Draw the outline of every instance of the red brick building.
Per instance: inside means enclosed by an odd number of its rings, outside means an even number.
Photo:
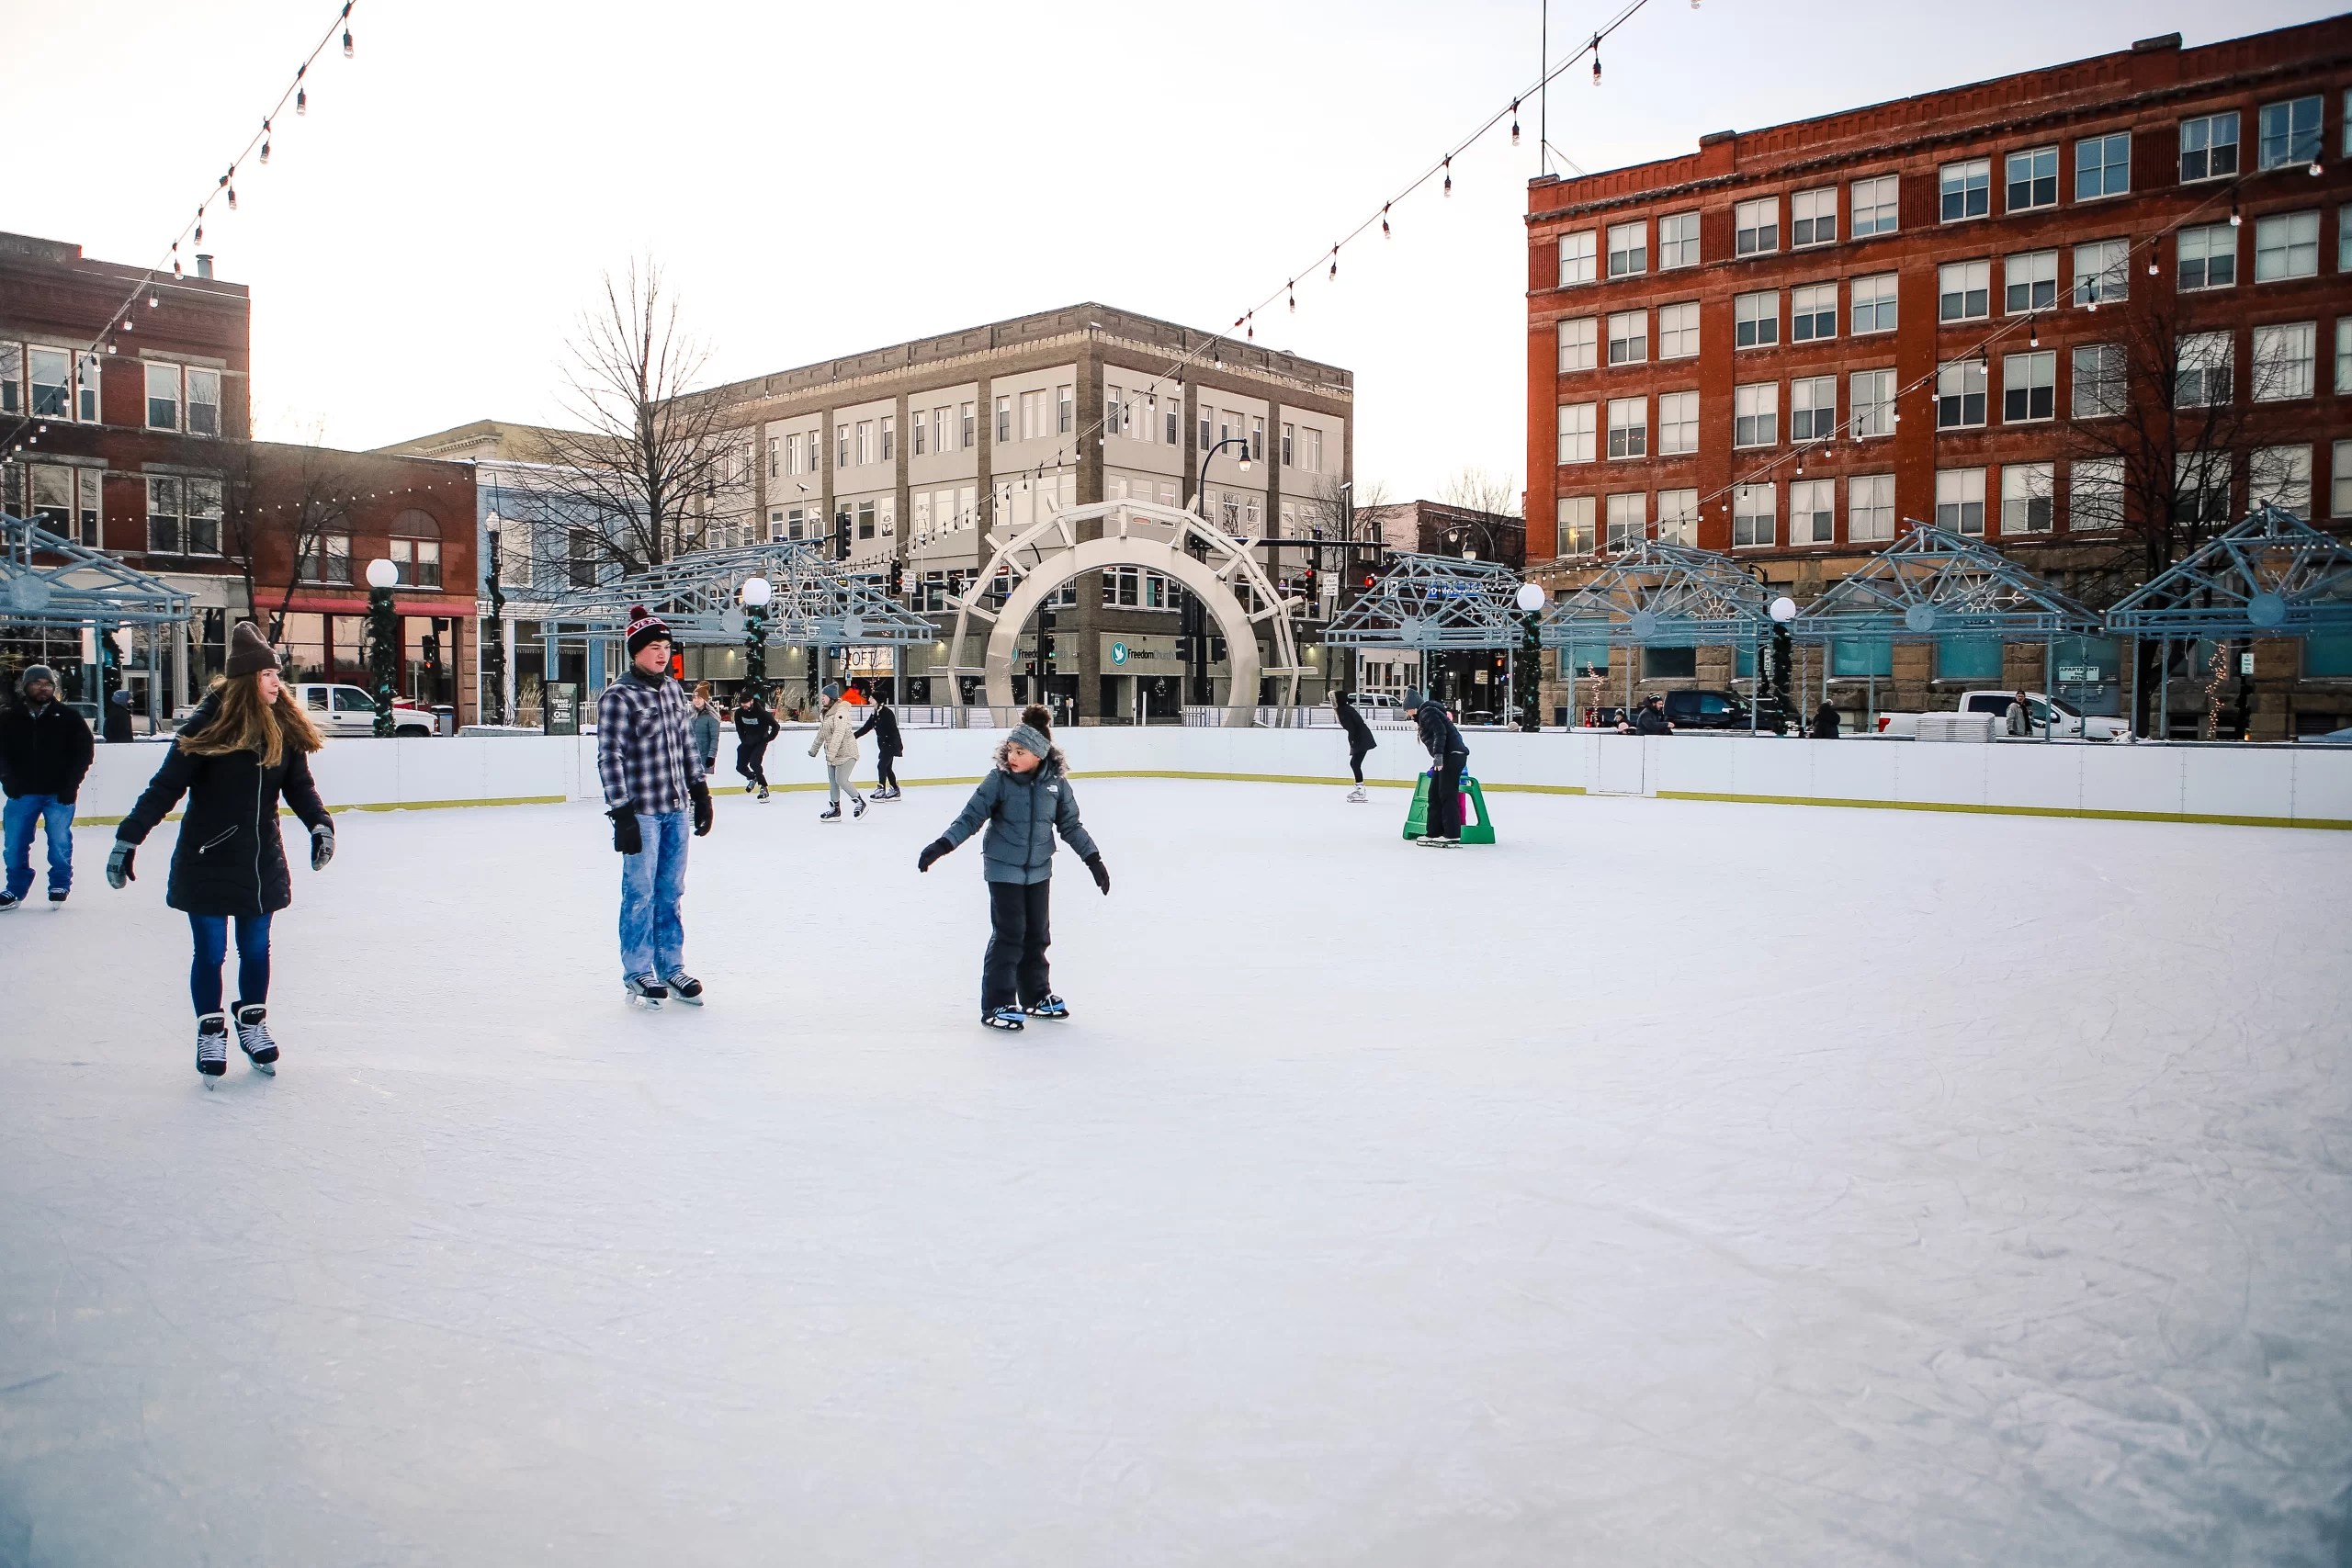
[[[419,700],[457,703],[470,716],[472,681],[457,679],[472,657],[475,569],[471,466],[251,441],[250,300],[245,287],[212,278],[205,257],[195,277],[143,280],[143,269],[88,259],[71,244],[0,232],[0,505],[19,515],[42,514],[52,530],[172,581],[194,599],[192,622],[152,650],[164,709],[188,703],[222,662],[228,626],[241,617],[278,624],[292,673],[301,679],[357,679],[367,562],[382,556],[401,567],[400,609],[408,652],[402,689]],[[81,660],[46,645],[40,651],[78,689]],[[136,687],[146,680],[147,649],[127,649]],[[104,332],[126,299],[134,302],[112,333]]]
[[[2189,49],[2174,34],[2092,59],[1765,130],[1709,135],[1690,156],[1530,186],[1527,553],[1555,582],[1572,581],[1576,563],[1642,531],[1729,552],[1805,599],[1920,518],[1983,537],[2099,604],[2134,580],[2168,503],[2196,523],[2272,499],[2320,522],[2352,525],[2352,17]],[[1897,649],[1888,678],[1932,686],[1939,674],[1926,650]],[[2336,679],[2266,657],[2266,680]]]

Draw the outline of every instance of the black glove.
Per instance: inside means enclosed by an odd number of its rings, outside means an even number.
[[[322,823],[311,829],[311,863],[313,872],[323,870],[331,861],[334,852],[335,833],[332,821]]]
[[[935,862],[951,852],[955,846],[943,837],[933,840],[920,852],[918,863],[919,872],[927,872]]]
[[[713,824],[712,799],[707,784],[696,782],[690,786],[693,807],[694,832],[696,837],[708,835]]]
[[[133,863],[136,846],[128,840],[117,840],[114,844],[106,869],[107,881],[111,887],[120,889],[130,881],[135,880]]]
[[[1102,894],[1107,896],[1111,888],[1110,874],[1100,852],[1086,856],[1084,863],[1091,872],[1096,884]]]
[[[638,854],[642,849],[642,840],[636,814],[631,807],[623,806],[610,809],[607,814],[613,825],[613,845],[616,851],[625,855]]]

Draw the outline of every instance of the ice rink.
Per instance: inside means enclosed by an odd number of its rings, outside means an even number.
[[[725,797],[689,875],[688,953],[712,1004],[648,1015],[623,1007],[612,934],[618,864],[593,805],[344,815],[338,857],[279,920],[272,1015],[286,1057],[274,1081],[232,1063],[214,1093],[193,1072],[185,919],[163,907],[168,826],[122,894],[102,881],[106,828],[84,832],[74,900],[0,923],[0,1564],[1382,1565],[2342,1564],[2352,1562],[2352,834],[1498,794],[1499,846],[1434,853],[1401,842],[1402,792],[1348,807],[1336,788],[1080,777],[1080,799],[1116,881],[1105,900],[1066,853],[1057,888],[1055,979],[1076,1018],[1001,1038],[975,1021],[986,906],[976,844],[919,877],[912,863],[967,792],[920,787],[854,823],[819,825],[820,796]]]

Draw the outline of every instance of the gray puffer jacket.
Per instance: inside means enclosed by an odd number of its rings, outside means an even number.
[[[715,705],[691,709],[691,729],[697,758],[704,765],[707,774],[716,756],[719,739],[719,716]]]
[[[1072,787],[1063,774],[1057,754],[1023,776],[997,767],[981,782],[960,816],[942,834],[951,845],[959,845],[986,825],[982,849],[985,879],[992,883],[1033,884],[1051,880],[1056,831],[1083,861],[1099,851],[1082,824]]]

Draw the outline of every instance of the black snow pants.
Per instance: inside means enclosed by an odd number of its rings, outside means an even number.
[[[1351,746],[1350,762],[1354,783],[1361,786],[1364,782],[1362,768],[1363,759],[1372,748],[1366,745]]]
[[[1031,884],[989,882],[992,930],[984,958],[982,1009],[984,1016],[1002,1007],[1035,1005],[1050,994],[1048,960],[1050,879]]]
[[[1460,840],[1463,825],[1460,787],[1467,759],[1464,753],[1448,752],[1430,772],[1430,786],[1427,818],[1427,830],[1430,836],[1453,840]]]
[[[877,757],[877,789],[895,790],[899,787],[895,766],[898,753],[887,750],[880,750]]]
[[[739,744],[735,765],[738,772],[751,787],[764,788],[769,784],[764,773],[763,761],[765,746],[744,747]]]

